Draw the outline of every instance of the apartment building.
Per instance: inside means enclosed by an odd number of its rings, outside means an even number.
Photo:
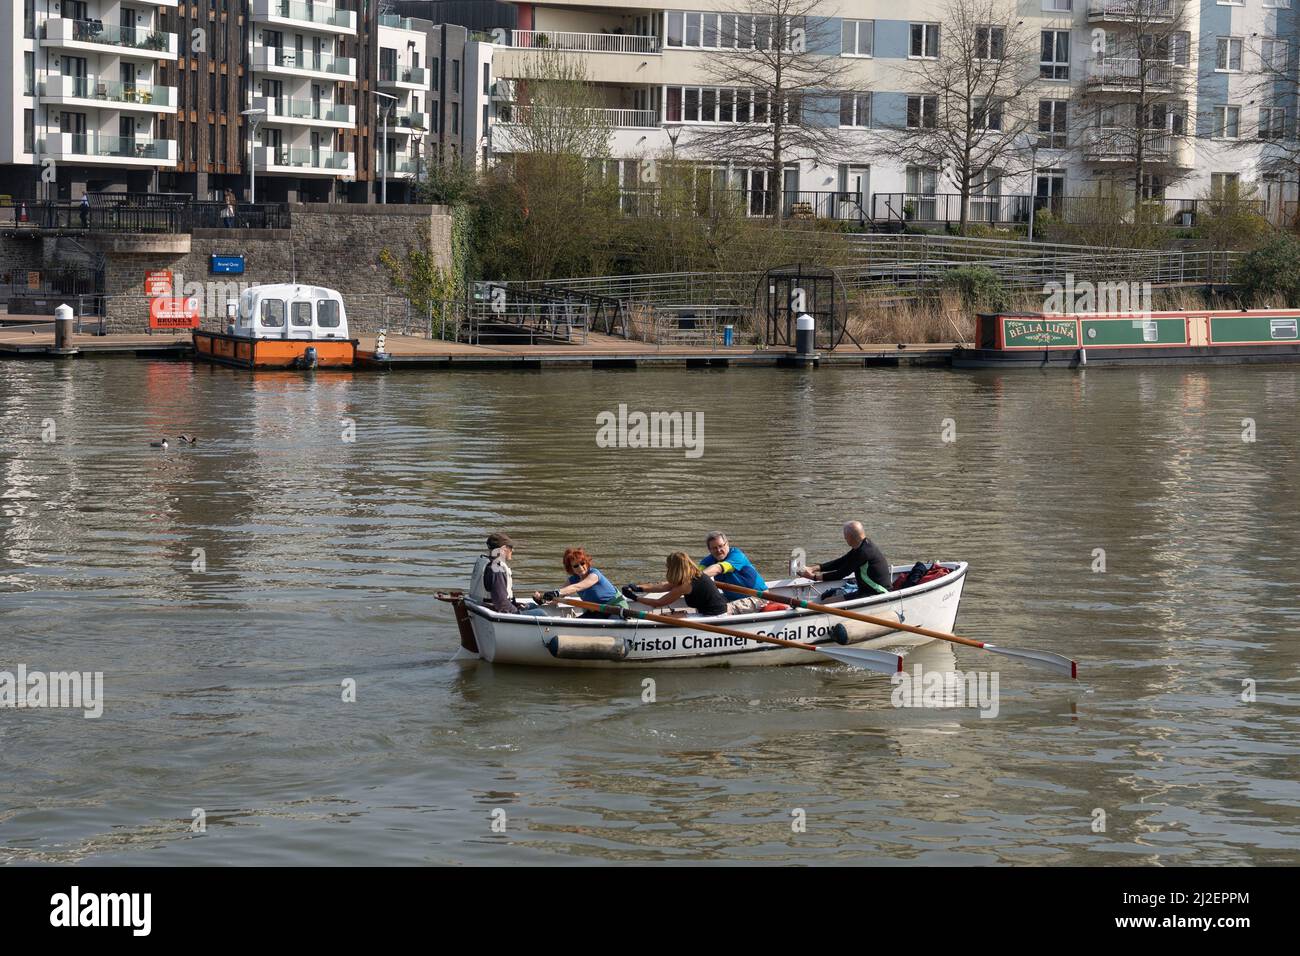
[[[179,0],[11,0],[0,9],[0,168],[0,191],[21,196],[47,195],[67,199],[85,190],[115,185],[143,192],[156,187],[159,172],[176,168],[177,158],[174,121],[178,110],[178,90],[167,69],[178,60],[179,38],[168,22]]]
[[[935,57],[948,38],[944,1],[828,0],[814,11],[820,27],[815,53],[842,60],[845,95],[832,98],[804,121],[839,126],[844,144],[836,155],[792,156],[780,183],[770,182],[770,170],[693,154],[692,132],[721,124],[762,122],[759,104],[744,89],[720,87],[709,64],[772,36],[764,18],[736,11],[773,9],[769,4],[705,0],[681,10],[630,0],[617,6],[590,0],[567,0],[562,4],[518,3],[517,28],[499,32],[490,52],[490,68],[498,76],[488,135],[494,159],[511,152],[511,109],[524,96],[516,82],[542,52],[580,58],[603,99],[614,172],[628,187],[645,182],[649,160],[698,160],[702,174],[723,188],[782,194],[808,193],[829,195],[828,210],[858,197],[868,215],[910,204],[917,219],[936,218],[940,195],[957,191],[940,168],[900,161],[878,149],[888,131],[926,124],[935,106],[913,84],[916,64]],[[1296,134],[1295,89],[1286,83],[1261,83],[1262,63],[1294,69],[1298,26],[1289,0],[1013,0],[1017,26],[1039,51],[1027,95],[1037,111],[1014,169],[996,170],[976,186],[976,200],[990,210],[1003,194],[1035,195],[1039,206],[1109,185],[1123,193],[1133,150],[1119,145],[1143,126],[1143,189],[1148,198],[1196,197],[1235,182],[1253,182],[1272,209],[1296,198],[1296,183],[1265,169],[1265,161]],[[1004,40],[999,29],[982,34],[991,58]]]
[[[241,200],[286,201],[376,201],[382,189],[377,172],[383,148],[394,176],[413,176],[422,117],[430,109],[432,24],[382,16],[378,0],[7,0],[0,8],[0,194],[23,198],[76,199],[84,192],[173,192],[218,199],[229,189]],[[398,98],[386,147],[378,133],[381,103],[393,104],[379,92]],[[381,31],[384,45],[399,73],[381,78]]]

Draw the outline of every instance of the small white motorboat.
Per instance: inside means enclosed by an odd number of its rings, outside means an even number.
[[[932,638],[804,608],[769,603],[766,609],[754,613],[705,617],[685,613],[675,624],[613,618],[584,618],[564,615],[558,607],[554,615],[500,613],[460,593],[439,595],[454,605],[464,651],[492,663],[572,667],[681,667],[756,666],[812,663],[827,658],[801,649],[769,644],[691,627],[695,622],[813,645],[848,644],[866,649],[903,649],[928,643]],[[841,601],[829,598],[836,608],[944,632],[953,631],[968,565],[964,562],[937,562],[927,579],[908,588]],[[792,579],[770,583],[767,592],[820,604],[822,595],[841,586],[844,582]],[[912,570],[912,564],[892,567],[895,576]],[[687,611],[679,602],[672,610]]]

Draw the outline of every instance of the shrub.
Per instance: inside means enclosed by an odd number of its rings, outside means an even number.
[[[987,308],[997,310],[1004,308],[1006,295],[1001,280],[993,270],[986,266],[970,265],[950,270],[944,274],[941,283],[943,288],[955,291],[960,297],[965,306],[969,308]]]
[[[1288,234],[1282,234],[1244,256],[1234,276],[1234,281],[1241,286],[1245,297],[1257,301],[1272,297],[1280,297],[1288,308],[1300,306],[1300,271],[1296,265],[1300,260],[1300,239]]]

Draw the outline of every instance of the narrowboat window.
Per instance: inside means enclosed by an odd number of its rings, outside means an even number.
[[[293,327],[310,327],[312,324],[312,308],[310,302],[294,301],[291,305],[291,319]]]
[[[339,302],[331,300],[319,300],[317,307],[317,323],[322,328],[338,328],[340,325]]]
[[[278,300],[266,299],[261,302],[261,326],[266,327],[284,327],[284,300]]]

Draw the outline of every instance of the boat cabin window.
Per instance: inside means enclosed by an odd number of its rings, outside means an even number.
[[[340,324],[339,303],[332,300],[319,300],[317,307],[317,323],[322,328],[338,328]]]
[[[264,327],[274,327],[278,328],[284,326],[284,300],[266,299],[261,302],[261,315],[260,324]]]
[[[311,327],[312,323],[312,309],[311,302],[296,301],[291,303],[291,319],[293,327]]]

